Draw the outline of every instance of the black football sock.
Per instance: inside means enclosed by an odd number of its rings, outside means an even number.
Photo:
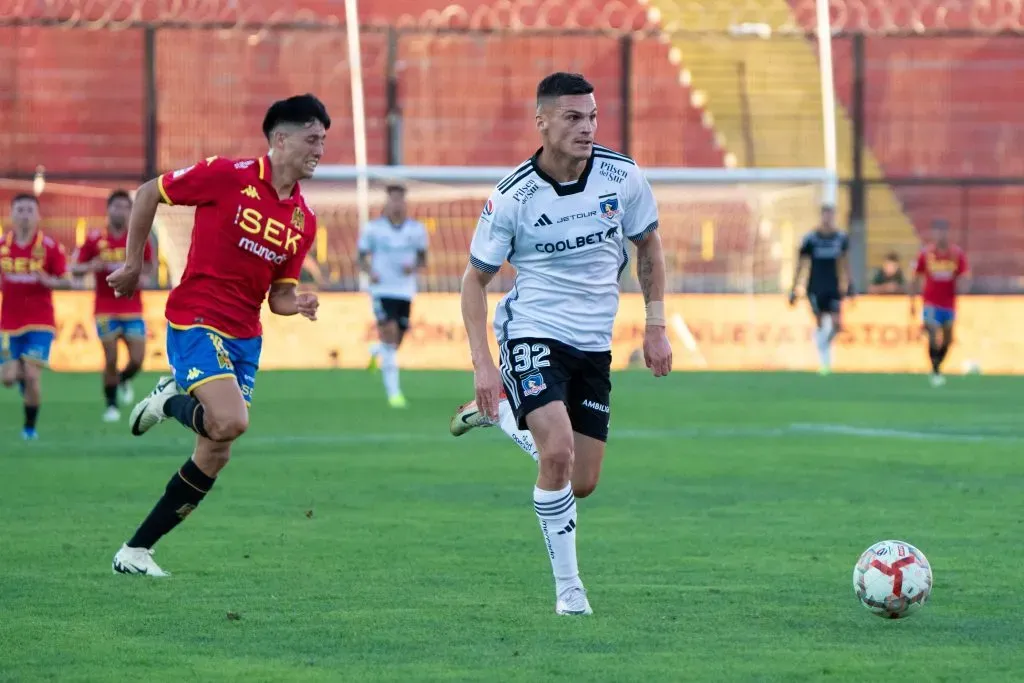
[[[937,349],[936,356],[936,363],[935,361],[936,372],[938,372],[948,353],[950,347],[949,343],[944,341],[942,345]]]
[[[24,404],[24,411],[25,417],[24,424],[25,429],[35,429],[36,424],[40,407]]]
[[[938,374],[941,361],[939,359],[939,350],[936,346],[929,345],[929,356],[932,368],[933,373]]]
[[[209,438],[204,426],[204,409],[201,403],[191,395],[176,395],[169,398],[164,405],[164,412],[166,416],[174,418],[187,428],[201,436]]]
[[[141,366],[137,363],[129,362],[119,376],[119,384],[123,384],[131,380],[140,370]]]
[[[215,479],[204,474],[190,458],[169,481],[163,495],[126,545],[133,548],[152,548],[155,543],[179,524],[197,507],[214,485]]]
[[[116,407],[117,403],[117,384],[112,385],[104,384],[104,394],[107,407]]]

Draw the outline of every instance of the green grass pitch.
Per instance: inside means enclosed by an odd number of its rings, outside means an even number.
[[[265,372],[258,379],[251,426],[213,492],[187,521],[157,546],[156,560],[175,575],[167,580],[114,576],[109,562],[192,448],[187,432],[170,421],[137,440],[121,425],[103,425],[99,376],[46,374],[38,443],[21,443],[18,393],[0,392],[0,550],[0,681],[556,681],[1014,681],[1024,676],[1024,597],[1020,555],[1024,516],[1020,378],[952,377],[944,389],[931,389],[924,376],[818,376],[799,374],[678,374],[657,382],[645,373],[619,373],[614,377],[612,435],[600,487],[579,505],[578,555],[595,612],[593,618],[556,618],[550,568],[531,503],[535,465],[495,428],[454,439],[447,434],[448,415],[472,390],[465,373],[403,373],[409,409],[389,410],[375,373]],[[853,564],[866,546],[890,537],[921,547],[934,567],[932,602],[909,620],[885,621],[860,608],[850,587]],[[138,379],[137,394],[151,387],[152,376]]]

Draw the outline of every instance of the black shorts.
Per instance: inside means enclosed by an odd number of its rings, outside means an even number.
[[[808,292],[807,295],[808,300],[815,315],[819,315],[827,313],[840,313],[842,297],[838,292]]]
[[[539,338],[517,338],[500,345],[500,368],[507,397],[516,416],[519,429],[527,429],[526,416],[531,412],[551,402],[560,401],[565,404],[574,431],[603,442],[607,440],[610,415],[610,375],[611,351],[595,352],[582,351],[553,339]]]
[[[404,331],[408,330],[411,310],[411,300],[383,297],[373,297],[373,307],[375,318],[379,324],[391,321],[396,321],[400,330]]]

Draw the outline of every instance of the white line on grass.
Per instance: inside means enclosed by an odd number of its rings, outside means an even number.
[[[842,437],[972,443],[1004,441],[1018,442],[1023,436],[1010,433],[957,432],[949,433],[824,423],[794,423],[784,426],[699,427],[666,429],[611,429],[610,442],[637,440],[678,439],[716,439],[822,437]],[[462,443],[472,443],[473,437],[456,441],[444,430],[419,433],[411,432],[271,435],[247,435],[240,440],[239,447],[262,447],[370,445],[396,443],[448,443],[455,447]],[[38,447],[67,449],[68,455],[90,453],[143,452],[149,450],[159,453],[172,449],[189,448],[192,442],[184,434],[166,438],[140,440],[126,435],[97,435],[92,438],[71,440],[43,440],[25,446],[24,453],[30,453]],[[485,430],[497,436],[503,436],[498,429]]]

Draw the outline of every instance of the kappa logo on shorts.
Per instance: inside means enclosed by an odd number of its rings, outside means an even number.
[[[521,383],[524,397],[539,395],[546,387],[543,376],[539,373],[533,373],[521,379]]]

